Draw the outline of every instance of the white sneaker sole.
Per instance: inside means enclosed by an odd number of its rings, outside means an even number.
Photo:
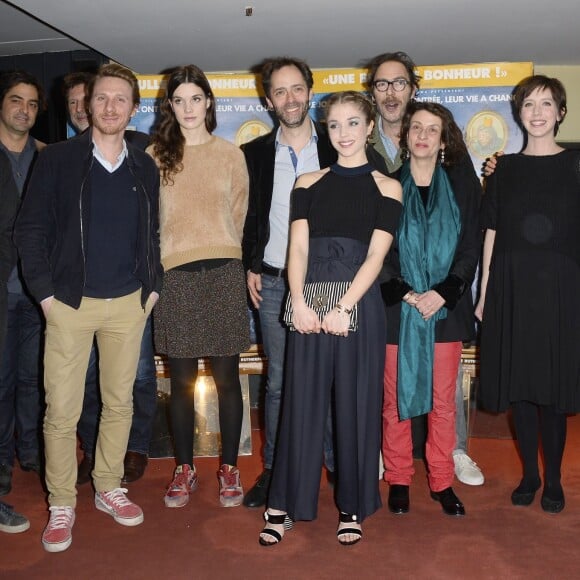
[[[20,533],[25,531],[29,529],[30,527],[30,522],[26,521],[28,522],[23,523],[23,524],[11,526],[7,525],[0,525],[0,531],[7,533]]]
[[[171,508],[181,508],[186,506],[189,502],[190,496],[198,487],[199,480],[197,478],[191,487],[189,492],[187,496],[179,496],[175,498],[168,497],[166,494],[164,497],[164,502],[166,507]]]
[[[61,552],[67,550],[71,546],[72,542],[72,537],[67,540],[63,542],[55,543],[48,543],[43,540],[42,543],[45,551],[52,553],[56,553]]]
[[[189,502],[190,498],[188,494],[187,496],[181,496],[177,498],[169,498],[165,495],[164,500],[165,506],[168,508],[182,508],[186,506]]]
[[[222,507],[236,507],[242,504],[243,503],[244,495],[242,494],[241,493],[240,497],[232,498],[222,498],[220,495],[220,503]]]

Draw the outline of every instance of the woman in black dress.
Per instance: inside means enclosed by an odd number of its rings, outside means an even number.
[[[330,139],[338,154],[338,163],[329,168],[301,176],[292,195],[288,275],[295,331],[291,333],[288,345],[287,371],[279,437],[265,518],[268,522],[260,535],[260,544],[269,546],[279,542],[294,520],[312,520],[316,518],[322,462],[324,429],[330,404],[335,424],[336,500],[339,511],[338,541],[344,545],[354,544],[362,538],[361,521],[380,507],[376,460],[380,450],[383,348],[386,329],[377,277],[397,227],[400,210],[401,188],[397,182],[375,171],[368,163],[365,151],[366,140],[373,127],[373,108],[369,100],[358,92],[349,91],[332,95],[328,100],[327,119]],[[306,304],[303,293],[304,284],[316,281],[353,281],[332,310],[321,321],[315,311]],[[356,305],[358,309],[358,330],[349,333],[349,313]]]
[[[523,478],[510,497],[513,505],[526,506],[531,504],[541,484],[538,465],[539,435],[542,442],[544,465],[544,487],[541,500],[543,510],[550,513],[560,513],[565,504],[560,471],[566,436],[566,413],[580,411],[580,316],[577,303],[580,292],[580,154],[576,151],[563,150],[556,142],[557,131],[566,114],[566,92],[560,81],[537,74],[522,81],[514,92],[513,103],[527,142],[521,153],[499,157],[496,171],[489,179],[482,209],[482,222],[486,229],[482,269],[481,297],[475,313],[482,322],[481,359],[481,396],[484,407],[495,412],[511,408],[523,466]]]

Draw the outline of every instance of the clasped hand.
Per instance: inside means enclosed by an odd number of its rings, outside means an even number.
[[[350,323],[350,318],[349,314],[343,311],[340,311],[335,308],[330,311],[324,318],[322,324],[322,329],[325,333],[344,337],[348,336],[348,331]]]
[[[408,304],[415,307],[426,321],[433,317],[445,304],[445,300],[440,294],[433,290],[422,293],[417,293],[413,291],[410,292],[402,299]]]
[[[302,303],[297,305],[293,305],[293,310],[292,323],[297,332],[304,334],[320,333],[321,329],[321,324],[317,314],[313,309],[308,307],[305,303]]]

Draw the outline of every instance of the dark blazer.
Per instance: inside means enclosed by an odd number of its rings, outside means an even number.
[[[150,135],[145,133],[133,130],[126,130],[124,136],[127,143],[129,143],[140,150],[144,152],[149,145],[151,140]]]
[[[455,254],[447,278],[433,287],[446,301],[445,305],[448,309],[447,318],[436,322],[435,342],[444,342],[466,341],[474,338],[475,332],[474,309],[471,288],[481,251],[482,234],[479,222],[479,207],[482,195],[482,189],[470,159],[466,156],[462,161],[446,170],[450,180],[461,217],[461,229]],[[380,275],[381,289],[386,308],[387,318],[387,344],[398,344],[401,303],[403,297],[411,288],[401,277],[397,237],[393,243]]]
[[[243,261],[245,269],[257,273],[261,273],[264,253],[269,237],[269,217],[273,192],[277,127],[268,134],[257,138],[242,146],[246,161],[250,180],[249,193],[249,206],[244,227],[242,246]],[[317,145],[320,168],[324,168],[333,164],[337,158],[337,154],[329,141],[327,131],[322,125],[315,123],[316,132],[318,137]]]
[[[30,292],[38,302],[52,295],[73,308],[78,308],[83,295],[85,275],[85,249],[88,237],[88,228],[92,225],[88,211],[91,196],[89,173],[94,160],[91,130],[74,138],[49,146],[40,153],[34,167],[26,195],[16,222],[15,241],[19,251],[24,278]],[[150,156],[128,143],[127,163],[135,179],[139,198],[139,229],[134,274],[142,283],[141,301],[143,305],[152,291],[160,292],[163,273],[159,256],[159,173],[153,160]]]
[[[16,254],[13,250],[12,235],[14,219],[20,200],[18,189],[13,177],[12,168],[9,160],[3,151],[0,150],[0,284],[4,292],[6,289],[6,283],[11,272],[16,263]]]

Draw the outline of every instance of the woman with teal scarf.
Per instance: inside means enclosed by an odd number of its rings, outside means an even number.
[[[409,487],[414,474],[410,418],[428,413],[428,429],[426,456],[431,497],[439,502],[447,515],[464,516],[466,510],[451,488],[454,475],[453,451],[455,447],[455,388],[463,341],[472,339],[474,334],[474,315],[470,287],[474,277],[481,246],[481,234],[478,222],[478,209],[481,196],[481,186],[467,153],[460,129],[447,109],[437,103],[416,103],[409,104],[401,129],[401,146],[408,155],[399,176],[403,189],[403,211],[395,245],[388,257],[381,277],[383,298],[387,307],[387,334],[383,419],[383,454],[386,470],[384,478],[389,484],[389,510],[399,515],[409,511]]]

